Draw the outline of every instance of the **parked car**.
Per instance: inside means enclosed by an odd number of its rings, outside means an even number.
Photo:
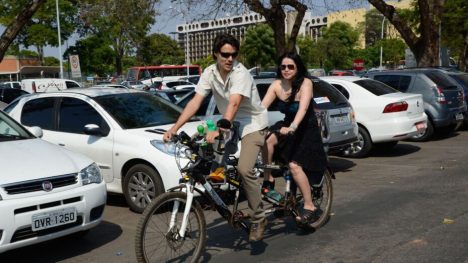
[[[0,110],[2,110],[4,108],[16,98],[26,94],[30,94],[25,91],[19,89],[6,87],[0,87]]]
[[[346,70],[332,70],[329,72],[329,76],[354,76],[354,73],[352,71]]]
[[[331,84],[339,90],[349,101],[355,112],[356,120],[359,126],[358,142],[354,144],[343,152],[345,156],[360,158],[368,155],[372,148],[377,147],[388,149],[393,147],[397,144],[399,140],[404,140],[424,131],[427,125],[427,117],[424,111],[422,95],[418,94],[403,93],[398,91],[383,83],[370,79],[353,76],[344,76],[342,77],[321,77],[321,79]]]
[[[44,78],[39,79],[25,79],[21,81],[22,89],[29,93],[42,92],[51,92],[63,90],[73,88],[82,88],[76,81],[66,79]]]
[[[111,84],[99,84],[89,87],[90,88],[112,88],[127,89],[131,89],[133,88],[123,85],[119,84],[115,84],[109,83]]]
[[[335,88],[329,84],[317,78],[313,78],[314,92],[314,107],[319,117],[323,113],[328,128],[325,142],[328,149],[329,153],[338,153],[349,147],[353,143],[357,141],[358,127],[354,118],[354,112],[351,106],[345,97]],[[206,96],[196,115],[203,119],[212,119],[214,115],[218,115],[219,111],[214,100],[211,95]],[[278,110],[276,102],[268,108],[269,118],[269,125],[272,125],[278,121],[283,120],[285,116]],[[259,92],[260,97],[263,98],[274,79],[255,79],[255,83]],[[175,104],[184,108],[194,95],[195,92],[191,92]]]
[[[326,76],[326,73],[324,69],[322,68],[315,68],[311,69],[308,69],[308,73],[312,76],[318,77],[325,76]]]
[[[437,69],[410,69],[406,70],[401,70],[372,72],[368,72],[365,76],[380,81],[402,92],[422,94],[423,96],[425,112],[428,117],[427,129],[422,133],[411,138],[416,141],[425,141],[430,139],[435,131],[446,133],[450,133],[456,130],[462,123],[467,110],[467,107],[463,98],[463,89],[457,85],[458,84],[443,72]]]
[[[128,80],[123,82],[120,84],[129,88],[140,89],[138,90],[143,90],[148,87],[147,86],[147,85],[140,81],[132,81]]]
[[[11,118],[5,112],[0,111],[0,212],[0,253],[13,249],[38,243],[79,232],[84,232],[96,226],[101,222],[106,200],[106,187],[97,165],[90,159],[82,155],[52,144],[39,138],[42,132],[40,128],[34,127],[29,131]]]
[[[179,100],[183,98],[189,93],[193,91],[193,89],[182,89],[178,90],[169,89],[165,90],[161,90],[153,91],[155,90],[149,91],[149,92],[154,95],[160,97],[169,101],[173,103],[175,103]]]
[[[21,87],[21,82],[17,81],[8,81],[6,82],[2,82],[0,83],[0,87],[6,87],[16,89],[21,89],[22,85]]]
[[[200,76],[198,75],[191,75],[193,76],[186,77],[182,77],[178,80],[186,81],[194,84],[197,84],[200,78]]]
[[[272,71],[261,71],[254,75],[253,76],[254,79],[265,79],[276,78],[276,72]]]
[[[464,94],[465,104],[467,104],[468,106],[468,73],[456,72],[452,72],[447,72],[448,76],[449,76],[455,80],[463,89],[464,90]],[[468,114],[465,114],[464,123],[465,127],[468,127]]]
[[[130,89],[89,88],[85,89],[72,89],[51,93],[38,93],[25,96],[10,104],[5,110],[14,118],[26,126],[40,126],[44,131],[43,139],[66,148],[86,155],[96,162],[101,170],[109,192],[123,193],[131,210],[138,212],[142,212],[146,206],[153,198],[179,183],[180,175],[172,153],[173,149],[162,142],[162,135],[155,133],[154,129],[158,128],[167,129],[177,120],[182,110],[176,106],[147,92]],[[186,124],[183,128],[189,135],[195,133],[197,125],[202,122],[193,121]]]
[[[148,89],[149,90],[164,90],[171,89],[175,90],[184,89],[194,89],[196,85],[190,82],[185,81],[181,80],[169,80],[165,81],[156,81],[151,84]]]

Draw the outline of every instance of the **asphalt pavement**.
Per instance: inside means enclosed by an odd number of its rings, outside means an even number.
[[[353,159],[330,156],[330,163],[335,171],[333,208],[331,218],[325,226],[312,233],[299,232],[290,218],[282,219],[269,216],[270,223],[265,233],[265,239],[261,242],[249,244],[247,234],[240,230],[232,229],[213,211],[207,212],[208,240],[203,262],[242,263],[255,262],[468,262],[468,133],[465,129],[447,137],[440,137],[425,143],[401,142],[391,151],[374,151],[369,158]],[[134,242],[135,230],[139,215],[129,211],[122,196],[110,194],[102,223],[83,237],[72,236],[7,252],[0,255],[0,263],[15,262],[135,262]],[[277,185],[282,183],[282,178],[277,178]]]

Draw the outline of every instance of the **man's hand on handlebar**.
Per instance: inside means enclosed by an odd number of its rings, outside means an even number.
[[[176,132],[178,131],[173,131],[173,128],[170,128],[169,130],[164,133],[163,137],[163,141],[167,143],[167,142],[171,141],[172,136],[178,133]]]
[[[206,135],[206,141],[209,143],[214,143],[216,138],[220,135],[220,134],[219,130],[215,130],[217,131],[208,131]]]

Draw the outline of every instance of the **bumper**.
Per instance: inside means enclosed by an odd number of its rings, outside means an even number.
[[[0,210],[2,215],[0,218],[0,253],[9,250],[57,238],[77,232],[86,230],[96,226],[102,221],[103,210],[106,203],[106,189],[104,181],[99,184],[93,184],[85,186],[73,188],[68,190],[48,193],[38,196],[22,198],[10,199],[0,201]],[[77,218],[76,222],[50,228],[34,232],[31,227],[32,221],[32,216],[36,214],[45,213],[63,209],[65,208],[75,208]]]
[[[408,117],[404,116],[397,118],[388,119],[384,119],[378,120],[366,126],[369,130],[372,141],[375,143],[390,141],[404,140],[413,136],[420,132],[415,124],[423,123],[427,123],[427,117],[425,114],[420,116],[414,117]]]

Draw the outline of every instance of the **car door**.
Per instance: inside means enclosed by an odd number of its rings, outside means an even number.
[[[103,176],[106,182],[111,182],[113,178],[112,162],[113,158],[113,133],[106,122],[96,109],[95,109],[87,102],[77,98],[65,97],[46,97],[29,100],[24,104],[21,115],[21,123],[27,126],[40,126],[43,130],[43,139],[50,142],[64,147],[72,151],[78,152],[88,156],[99,165]],[[103,128],[106,133],[102,136],[93,136],[85,134],[83,130],[85,124],[96,124]]]

